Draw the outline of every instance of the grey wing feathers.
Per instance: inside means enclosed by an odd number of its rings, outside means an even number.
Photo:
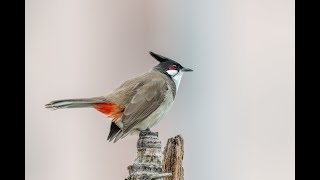
[[[160,106],[163,101],[165,97],[166,92],[168,89],[164,80],[160,79],[157,79],[147,83],[138,89],[136,93],[129,104],[126,107],[122,117],[123,127],[122,132],[123,130],[123,136],[124,136],[129,132],[133,129],[132,128],[146,118]]]

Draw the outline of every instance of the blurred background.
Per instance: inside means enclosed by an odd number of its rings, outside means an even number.
[[[92,109],[75,109],[52,111],[44,108],[44,104],[56,99],[89,97],[105,95],[125,80],[143,73],[158,63],[148,54],[150,50],[176,60],[186,67],[193,68],[194,72],[185,74],[182,81],[173,107],[166,117],[153,130],[158,131],[164,146],[168,138],[181,133],[185,140],[185,151],[184,164],[186,180],[294,180],[295,112],[294,53],[295,49],[294,34],[294,0],[173,0],[138,0],[134,1],[122,0],[26,0],[26,140],[25,144],[26,166],[26,180],[113,180],[123,179],[128,176],[127,166],[133,163],[136,153],[136,144],[137,136],[131,136],[114,144],[106,141],[111,121]]]

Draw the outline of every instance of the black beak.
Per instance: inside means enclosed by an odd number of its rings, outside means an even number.
[[[183,67],[181,70],[181,71],[186,72],[192,72],[193,70],[192,69]]]

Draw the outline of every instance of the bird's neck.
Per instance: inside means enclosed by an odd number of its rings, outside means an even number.
[[[176,91],[178,91],[178,88],[180,84],[183,74],[183,73],[181,70],[179,73],[174,76],[172,76],[172,78],[176,86]]]
[[[177,92],[177,90],[181,80],[183,72],[182,71],[180,75],[179,72],[176,76],[172,76],[170,75],[164,70],[160,68],[157,67],[157,66],[155,67],[151,69],[150,68],[150,72],[154,71],[155,72],[159,72],[159,73],[164,75],[164,76],[169,79],[167,80],[168,84],[171,88],[172,94],[174,99]]]

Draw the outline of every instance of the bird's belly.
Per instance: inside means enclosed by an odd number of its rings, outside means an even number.
[[[140,123],[135,126],[135,129],[140,130],[145,130],[152,127],[158,123],[167,113],[170,110],[173,103],[173,99],[172,96],[170,96],[166,98],[165,99],[161,105],[151,114],[144,120]]]

